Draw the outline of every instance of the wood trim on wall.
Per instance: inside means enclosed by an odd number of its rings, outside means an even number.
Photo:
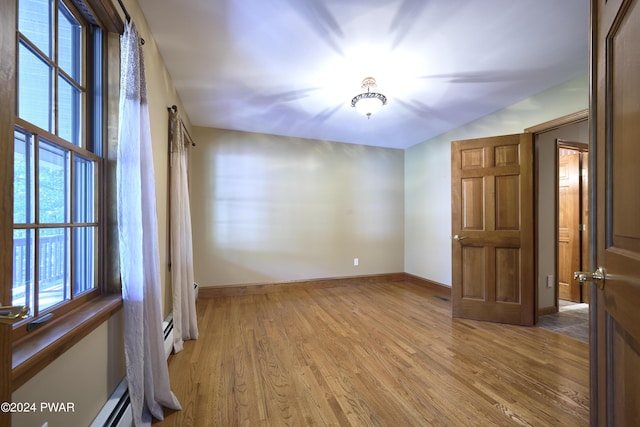
[[[535,134],[545,132],[565,126],[571,124],[580,122],[589,119],[589,109],[585,109],[577,112],[554,119],[525,129],[524,131]]]
[[[558,312],[558,308],[555,306],[548,306],[550,307],[546,307],[539,309],[538,310],[538,316],[553,314]]]
[[[0,110],[0,245],[0,271],[2,272],[0,290],[0,303],[11,304],[12,294],[11,288],[13,264],[13,180],[14,136],[14,119],[16,100],[15,82],[16,64],[11,58],[16,58],[16,33],[15,29],[16,9],[14,2],[10,0],[1,0],[0,29],[0,74],[0,98],[3,104]]]
[[[124,31],[124,21],[122,17],[124,13],[122,10],[122,15],[118,8],[114,5],[112,0],[85,0],[102,25],[104,26],[107,31],[122,34]]]
[[[444,294],[449,298],[451,297],[451,287],[446,285],[417,276],[405,272],[405,280],[411,283],[422,286],[430,288],[440,292]]]
[[[294,287],[325,288],[356,285],[365,285],[374,283],[406,281],[417,285],[424,286],[434,289],[449,297],[451,292],[451,288],[445,285],[402,272],[403,273],[393,273],[374,275],[338,277],[274,283],[234,285],[214,286],[200,286],[198,290],[198,297],[203,299],[247,295],[256,295],[284,291]]]
[[[16,101],[15,84],[16,65],[14,59],[16,55],[16,2],[12,0],[0,0],[0,59],[0,98],[3,104],[0,110],[0,283],[0,305],[10,305],[12,301],[13,241],[13,170],[14,144],[13,125]],[[11,377],[12,373],[12,356],[11,337],[12,329],[11,325],[0,325],[0,402],[10,402],[12,391]],[[7,427],[11,425],[11,412],[0,411],[0,427]]]
[[[16,390],[50,364],[58,357],[96,329],[122,307],[121,295],[111,294],[91,300],[83,309],[74,311],[61,317],[46,333],[39,334],[13,344],[13,356],[11,364],[12,369],[11,384],[12,390]]]

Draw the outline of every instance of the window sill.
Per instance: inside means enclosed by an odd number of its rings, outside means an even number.
[[[13,347],[12,380],[12,387],[14,391],[25,383],[70,348],[94,330],[121,308],[122,304],[121,294],[110,294],[94,299],[81,307],[63,316],[45,330],[39,331],[32,336],[28,336],[15,343]]]

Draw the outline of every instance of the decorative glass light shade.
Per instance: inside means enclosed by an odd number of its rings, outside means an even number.
[[[382,94],[374,92],[371,92],[371,88],[375,88],[377,86],[375,78],[371,77],[363,78],[362,89],[367,91],[353,97],[351,105],[369,118],[383,106],[387,104],[387,98]]]

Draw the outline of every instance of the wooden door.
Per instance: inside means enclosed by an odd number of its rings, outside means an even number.
[[[581,303],[580,284],[573,276],[573,272],[581,269],[580,259],[581,253],[580,237],[579,230],[581,221],[580,202],[580,151],[560,147],[558,155],[558,206],[559,210],[558,219],[558,286],[559,298]]]
[[[604,268],[604,280],[596,280],[590,283],[593,315],[591,326],[592,364],[592,425],[609,426],[640,426],[640,166],[640,56],[637,51],[640,44],[640,0],[592,0],[592,28],[594,32],[592,51],[592,122],[594,126],[594,149],[590,151],[595,171],[595,266]]]
[[[533,134],[511,135],[452,142],[452,281],[453,317],[457,317],[524,325],[532,325],[534,320],[534,234],[533,211]]]

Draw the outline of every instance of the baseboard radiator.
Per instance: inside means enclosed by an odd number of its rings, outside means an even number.
[[[124,378],[117,387],[92,423],[90,427],[133,427],[133,418],[126,378]],[[168,358],[171,353],[173,346],[173,319],[171,313],[163,323],[165,356]]]

